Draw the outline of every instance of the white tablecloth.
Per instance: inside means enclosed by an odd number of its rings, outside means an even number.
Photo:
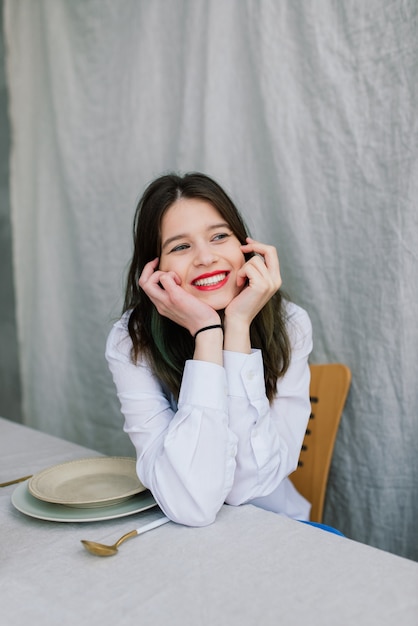
[[[170,523],[123,544],[116,556],[101,558],[87,554],[79,540],[86,538],[112,543],[124,533],[140,526],[157,514],[154,510],[115,520],[84,523],[63,523],[38,520],[20,513],[11,505],[11,495],[16,486],[0,488],[0,617],[5,626],[41,625],[46,626],[101,625],[133,626],[194,625],[238,626],[255,625],[386,626],[418,626],[418,564],[408,560],[305,525],[251,506],[223,507],[215,523],[206,528],[190,528]],[[63,461],[94,456],[95,452],[19,425],[0,418],[0,482],[35,472]]]

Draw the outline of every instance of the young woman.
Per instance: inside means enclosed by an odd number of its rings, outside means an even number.
[[[282,298],[279,262],[275,248],[250,238],[240,215],[230,198],[215,181],[199,172],[182,176],[164,175],[149,185],[137,207],[134,223],[134,251],[128,275],[123,317],[114,325],[108,337],[106,355],[118,393],[127,432],[137,452],[137,470],[139,478],[152,493],[164,513],[173,520],[186,525],[201,526],[212,523],[223,504],[237,505],[249,503],[302,520],[308,520],[310,506],[294,488],[288,476],[296,467],[310,412],[308,356],[312,349],[311,324],[305,311]]]

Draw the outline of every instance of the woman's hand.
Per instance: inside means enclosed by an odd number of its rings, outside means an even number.
[[[251,252],[256,253],[242,267],[238,273],[237,286],[243,286],[242,291],[232,300],[225,310],[225,320],[236,323],[243,329],[249,326],[254,318],[280,287],[282,283],[278,256],[275,246],[263,244],[247,237],[247,243],[241,247],[242,252],[246,254]]]
[[[139,285],[154,304],[159,314],[169,319],[185,328],[194,336],[199,329],[206,326],[220,323],[220,318],[218,313],[208,305],[187,292],[181,286],[181,281],[175,272],[164,272],[157,269],[160,260],[157,258],[146,264],[139,279]]]

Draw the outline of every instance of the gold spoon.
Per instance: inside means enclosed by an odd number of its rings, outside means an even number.
[[[114,545],[108,545],[86,540],[81,540],[82,543],[87,551],[94,555],[101,556],[110,556],[116,554],[121,543],[128,539],[144,533],[170,521],[167,517],[164,516],[128,533],[124,534]]]

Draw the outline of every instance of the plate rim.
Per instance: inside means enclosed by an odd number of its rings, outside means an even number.
[[[45,468],[35,473],[28,481],[28,489],[31,496],[39,500],[50,503],[65,506],[80,506],[97,505],[101,503],[106,503],[109,507],[113,501],[117,502],[131,497],[146,490],[146,488],[135,473],[138,483],[136,488],[127,490],[120,494],[106,498],[76,498],[72,499],[55,497],[41,491],[37,484],[43,477],[67,467],[73,465],[109,463],[122,461],[132,463],[136,468],[136,461],[135,457],[119,456],[99,456],[95,457],[85,457],[56,464]]]
[[[137,495],[140,497],[144,494],[145,506],[138,503],[138,507],[134,507],[135,500],[132,498],[121,503],[100,508],[96,507],[88,508],[83,508],[67,507],[64,505],[47,502],[38,499],[30,494],[28,487],[28,480],[18,485],[14,490],[11,496],[11,501],[14,508],[23,514],[33,518],[47,521],[56,522],[78,523],[83,522],[96,522],[110,520],[133,515],[152,508],[158,506],[151,492],[147,489]]]

